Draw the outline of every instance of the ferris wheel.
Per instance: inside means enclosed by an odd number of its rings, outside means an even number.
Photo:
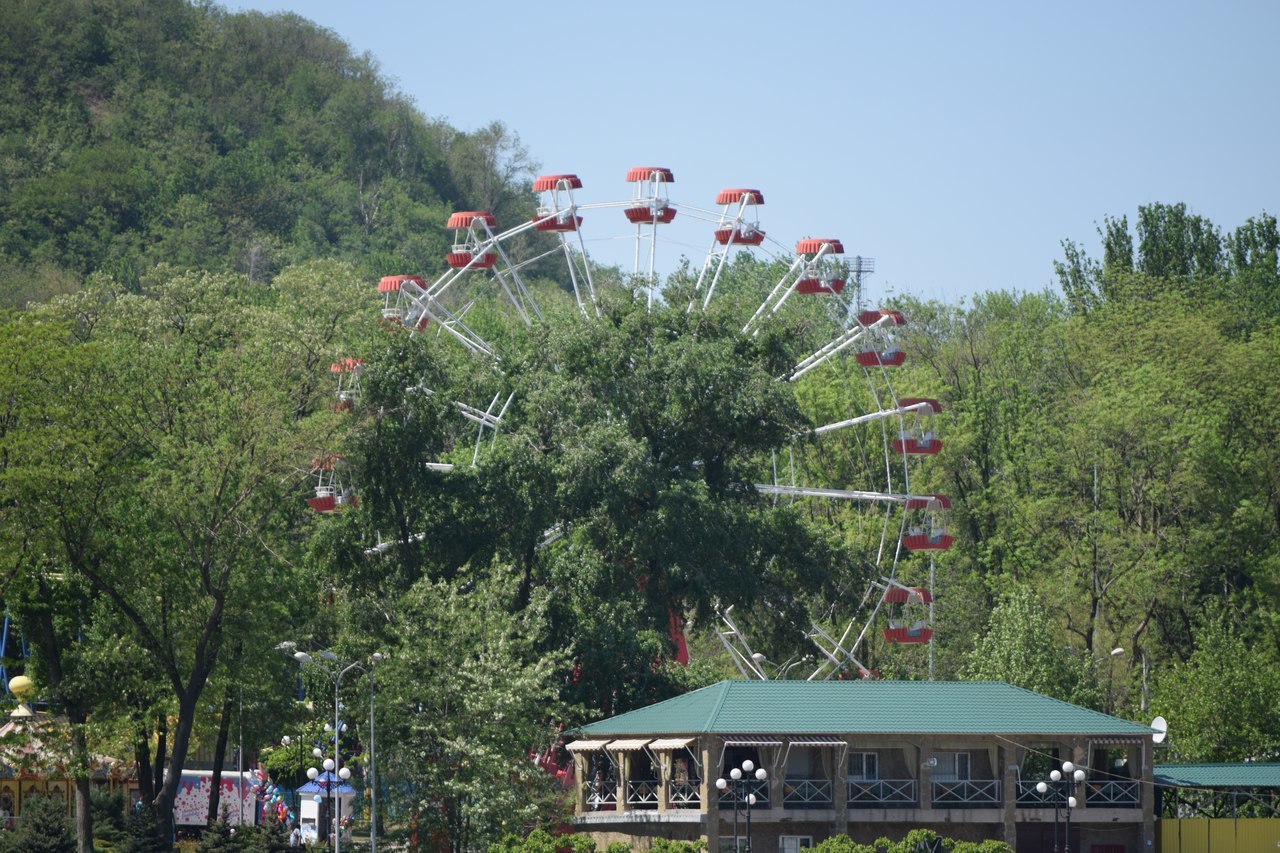
[[[754,486],[775,501],[802,503],[852,524],[847,539],[862,553],[871,576],[855,614],[838,624],[833,613],[856,610],[843,601],[805,632],[821,653],[810,679],[830,678],[849,671],[868,678],[874,673],[859,660],[871,639],[889,644],[932,643],[933,580],[907,585],[898,570],[911,553],[933,554],[953,544],[946,530],[947,497],[913,492],[911,478],[915,461],[938,453],[942,446],[934,424],[942,408],[936,399],[898,396],[894,374],[907,360],[899,340],[907,320],[899,311],[863,308],[862,285],[875,263],[864,257],[847,258],[840,239],[807,237],[787,245],[768,237],[758,218],[765,194],[754,188],[728,188],[717,193],[714,209],[682,204],[669,196],[675,177],[670,168],[642,166],[626,171],[629,197],[593,202],[580,199],[584,183],[574,174],[543,174],[531,184],[539,199],[535,215],[525,221],[500,224],[490,211],[455,211],[446,224],[454,234],[443,272],[431,281],[416,275],[390,275],[379,281],[384,322],[416,336],[450,340],[501,368],[502,347],[467,320],[481,301],[498,302],[516,324],[532,325],[548,321],[526,279],[532,269],[545,278],[548,268],[571,298],[580,322],[591,322],[600,315],[599,269],[589,250],[600,241],[629,241],[631,290],[651,308],[661,296],[659,270],[665,235],[676,223],[693,224],[706,247],[688,298],[688,312],[711,309],[736,251],[758,253],[771,261],[777,276],[760,294],[741,331],[754,336],[791,311],[806,311],[823,319],[809,325],[808,342],[792,368],[777,379],[808,403],[817,423],[767,461],[768,477]],[[495,395],[485,406],[455,400],[456,412],[476,427],[474,465],[484,439],[501,431],[512,396]],[[771,677],[726,612],[720,638],[746,678]],[[679,645],[679,616],[672,611],[672,635]],[[453,464],[433,461],[431,468],[448,472]],[[689,259],[691,242],[675,243]],[[542,545],[555,541],[560,532],[551,530]]]

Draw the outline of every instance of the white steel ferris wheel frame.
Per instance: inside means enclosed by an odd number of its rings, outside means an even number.
[[[600,314],[584,230],[585,213],[620,208],[634,230],[633,277],[643,284],[650,309],[659,288],[655,254],[662,228],[679,216],[711,225],[711,245],[700,268],[688,310],[708,309],[725,267],[735,249],[751,250],[770,243],[776,257],[791,257],[786,270],[743,327],[743,334],[755,334],[796,294],[835,295],[843,291],[848,270],[841,241],[827,238],[800,239],[793,252],[765,235],[757,216],[765,197],[758,189],[723,189],[716,199],[719,212],[681,204],[670,199],[667,188],[675,180],[670,168],[637,166],[626,173],[633,190],[630,199],[583,203],[574,194],[584,186],[575,174],[541,175],[532,187],[540,196],[535,217],[501,231],[491,214],[479,210],[452,214],[447,226],[455,232],[447,270],[430,283],[413,276],[389,276],[378,288],[389,296],[383,317],[420,334],[432,325],[475,353],[499,363],[502,355],[464,321],[470,303],[459,296],[473,276],[489,275],[520,322],[529,326],[544,319],[520,271],[552,255],[560,255],[580,316],[588,321]],[[866,591],[860,612],[877,584],[897,584],[896,574],[914,511],[933,516],[947,504],[940,496],[914,494],[910,487],[910,451],[895,452],[895,446],[928,444],[937,401],[897,397],[889,373],[902,359],[892,342],[893,331],[905,321],[898,312],[851,310],[847,296],[830,312],[841,327],[839,333],[797,364],[781,381],[794,382],[856,348],[875,409],[815,427],[792,440],[820,442],[860,428],[878,427],[877,453],[884,478],[864,489],[797,483],[793,462],[782,477],[775,458],[772,483],[755,483],[756,490],[777,500],[819,499],[858,503],[882,514],[877,552],[871,560],[882,578]],[[838,638],[815,624],[807,634],[824,655],[811,678],[827,678],[848,667],[865,675],[867,671],[856,657],[871,624],[854,617]],[[479,426],[472,463],[476,464],[486,429],[495,436],[513,399],[496,396],[484,410],[456,401],[458,412]],[[528,257],[516,256],[516,238],[533,231],[554,234],[557,246]],[[745,638],[735,625],[720,638],[736,637],[745,648]],[[744,677],[767,677],[761,667],[743,671]],[[870,271],[869,259],[858,258],[854,270]],[[556,540],[563,531],[553,529],[544,538],[544,545]],[[452,303],[468,306],[452,310],[443,299],[452,292]],[[439,472],[453,468],[449,463],[430,463]],[[861,301],[861,274],[852,290]]]

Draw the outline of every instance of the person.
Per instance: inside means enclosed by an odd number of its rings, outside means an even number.
[[[591,792],[588,798],[588,804],[592,810],[598,810],[602,808],[603,804],[603,774],[601,768],[597,767],[594,778],[591,784]]]
[[[298,824],[292,824],[292,829],[289,836],[289,847],[293,848],[297,848],[301,846],[301,830]]]

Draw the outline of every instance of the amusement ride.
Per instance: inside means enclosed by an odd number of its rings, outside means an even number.
[[[845,399],[846,408],[793,440],[793,446],[769,460],[770,478],[753,486],[776,501],[838,502],[857,507],[873,572],[857,615],[839,623],[815,620],[805,634],[820,651],[807,679],[877,675],[858,658],[875,626],[886,644],[927,644],[932,675],[933,555],[953,544],[946,527],[948,498],[911,489],[912,464],[943,449],[934,424],[942,410],[938,400],[897,395],[893,375],[907,360],[899,339],[908,320],[897,310],[867,309],[862,305],[863,281],[875,270],[872,258],[848,257],[840,239],[807,237],[786,245],[768,236],[758,220],[765,194],[755,188],[728,188],[717,193],[714,209],[682,204],[669,195],[676,178],[670,168],[642,166],[625,171],[630,197],[608,201],[583,201],[584,182],[574,173],[537,176],[530,189],[539,197],[535,215],[520,222],[500,224],[492,211],[457,211],[447,218],[452,237],[442,273],[431,279],[415,274],[388,275],[378,282],[382,323],[417,337],[452,341],[501,370],[502,347],[467,320],[479,302],[496,300],[516,323],[532,326],[547,321],[526,279],[533,269],[543,278],[551,267],[584,323],[600,317],[601,266],[593,262],[588,249],[598,240],[631,240],[630,290],[651,309],[663,296],[658,266],[665,232],[678,223],[700,230],[707,248],[700,264],[687,262],[686,272],[694,281],[687,311],[710,310],[738,251],[760,253],[777,262],[768,269],[781,271],[742,326],[742,335],[756,335],[797,300],[821,300],[826,333],[778,382],[833,381],[823,368],[833,368],[846,383],[850,360],[865,387]],[[316,511],[329,512],[357,502],[355,491],[343,483],[341,456],[320,455],[313,465],[315,495],[308,501]],[[720,639],[744,678],[777,678],[782,670],[765,664],[726,608],[721,611]],[[470,463],[476,465],[485,439],[499,433],[515,394],[496,394],[484,405],[453,402],[457,415],[474,424],[477,439]],[[359,396],[363,360],[341,357],[330,368],[339,381],[335,410],[350,410]],[[843,483],[806,481],[803,459],[826,449],[841,456]],[[912,552],[928,556],[928,579],[907,583],[899,579],[899,564]],[[686,660],[682,616],[672,607],[670,631],[681,656]],[[429,461],[429,468],[446,475],[457,462]],[[547,530],[542,547],[558,539],[563,530]],[[384,553],[393,543],[379,542],[366,553]]]

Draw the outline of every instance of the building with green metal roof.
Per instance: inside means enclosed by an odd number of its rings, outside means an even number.
[[[1049,850],[1067,840],[1069,803],[1071,849],[1112,853],[1146,850],[1153,838],[1152,729],[1000,682],[906,682],[858,680],[854,681],[725,681],[672,699],[580,727],[568,749],[575,756],[576,826],[604,843],[622,839],[640,847],[658,837],[680,840],[706,839],[714,851],[745,835],[745,814],[750,811],[754,849],[787,853],[842,833],[864,843],[926,827],[953,838],[1005,840],[1020,850]],[[1082,778],[1050,779],[1070,762]],[[752,770],[735,781],[728,774],[748,761]]]
[[[1156,787],[1157,849],[1161,853],[1207,853],[1214,850],[1276,850],[1280,845],[1280,763],[1247,761],[1229,763],[1159,764],[1154,767],[1153,776]]]

